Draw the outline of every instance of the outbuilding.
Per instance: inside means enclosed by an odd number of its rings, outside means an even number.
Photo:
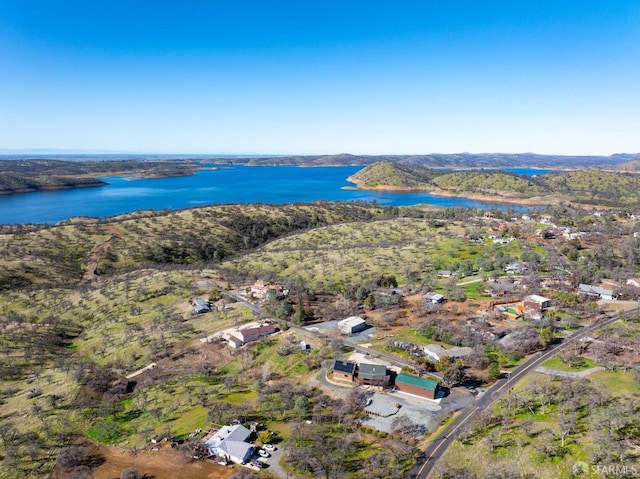
[[[411,375],[402,373],[397,375],[395,382],[395,389],[398,391],[429,399],[435,399],[439,385],[438,381],[426,378]]]
[[[337,322],[337,327],[338,331],[343,334],[347,335],[351,335],[362,331],[366,329],[367,327],[365,320],[357,316],[353,316]]]
[[[439,304],[444,302],[445,298],[442,294],[434,292],[431,292],[427,293],[423,296],[424,300],[434,304]]]

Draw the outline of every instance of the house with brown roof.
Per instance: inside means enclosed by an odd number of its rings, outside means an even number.
[[[246,343],[259,340],[263,337],[273,334],[279,330],[279,328],[273,324],[266,324],[261,326],[248,328],[240,330],[235,333],[235,336],[239,339],[244,343]]]

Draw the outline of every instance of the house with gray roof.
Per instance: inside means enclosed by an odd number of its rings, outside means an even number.
[[[611,300],[616,299],[613,290],[586,284],[579,284],[578,294],[596,299],[600,299]]]
[[[385,365],[361,363],[358,366],[357,378],[356,380],[358,385],[370,385],[386,387],[389,383],[390,379],[390,374]]]
[[[250,437],[251,433],[248,429],[239,424],[231,426],[224,426],[205,442],[210,455],[222,458],[229,462],[240,464],[246,463],[254,453],[255,446],[245,441]]]
[[[342,320],[337,322],[337,328],[340,333],[347,335],[351,335],[358,332],[365,330],[367,327],[365,320],[357,316],[353,316]]]
[[[431,303],[435,304],[439,304],[444,302],[445,301],[445,297],[441,294],[436,292],[427,292],[423,297],[424,300]]]
[[[197,298],[193,300],[193,304],[194,308],[193,311],[195,314],[199,314],[206,313],[211,311],[211,307],[209,301],[206,300],[201,298]]]

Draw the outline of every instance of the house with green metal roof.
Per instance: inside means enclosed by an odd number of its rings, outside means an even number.
[[[402,373],[395,378],[395,390],[406,393],[429,399],[435,399],[439,384],[437,380],[415,376]]]

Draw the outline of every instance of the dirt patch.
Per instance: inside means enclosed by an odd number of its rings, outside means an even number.
[[[86,270],[80,283],[81,285],[96,280],[98,277],[96,273],[97,267],[103,253],[110,248],[114,241],[123,237],[124,235],[124,231],[112,225],[108,225],[100,228],[98,230],[111,235],[108,240],[94,247],[90,254]]]
[[[178,350],[169,357],[155,360],[155,367],[144,371],[135,377],[138,389],[142,388],[151,384],[174,377],[208,371],[223,366],[233,359],[233,352],[223,344],[215,343],[203,343],[199,339],[190,345]]]
[[[139,451],[133,455],[132,451],[110,446],[100,445],[86,441],[81,445],[95,457],[100,457],[101,464],[94,469],[91,477],[95,479],[118,479],[123,470],[129,468],[136,468],[141,475],[145,473],[147,478],[162,479],[174,479],[178,477],[193,479],[227,479],[236,472],[234,468],[222,466],[210,461],[191,461],[183,456],[181,452],[169,447],[163,447],[158,451],[154,452],[148,451]],[[64,471],[56,470],[52,476],[56,479],[67,479],[73,476],[73,471]]]

